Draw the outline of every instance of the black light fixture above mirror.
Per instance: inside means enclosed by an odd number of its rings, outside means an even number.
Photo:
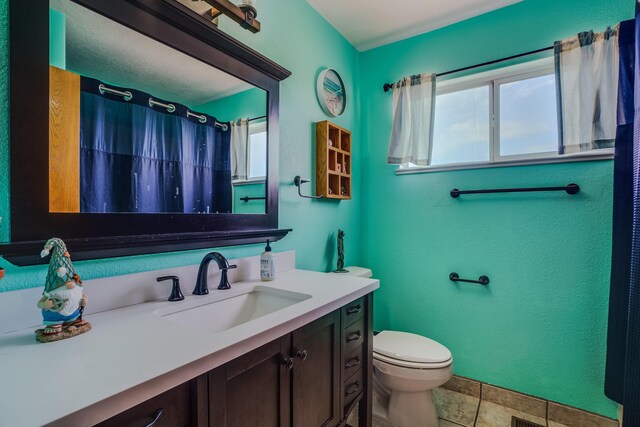
[[[244,28],[254,33],[260,32],[261,27],[260,22],[256,20],[257,15],[257,11],[255,7],[255,0],[241,0],[239,4],[237,5],[228,0],[201,0],[212,6],[211,17],[214,20],[221,15],[225,15],[242,26]],[[192,0],[196,2],[200,0]]]

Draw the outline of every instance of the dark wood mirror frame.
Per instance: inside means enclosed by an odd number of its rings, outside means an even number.
[[[11,243],[0,245],[0,255],[17,266],[41,263],[38,255],[45,240],[53,236],[65,239],[75,260],[90,259],[254,243],[279,240],[292,230],[278,229],[278,122],[279,82],[291,75],[289,71],[212,26],[210,22],[173,0],[71,0],[81,5],[267,91],[268,139],[268,176],[266,186],[266,214],[140,214],[50,213],[48,181],[49,141],[49,1],[26,2],[22,0],[10,0],[10,138],[11,198]]]

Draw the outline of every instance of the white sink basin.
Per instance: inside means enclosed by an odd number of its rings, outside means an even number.
[[[171,307],[164,310],[158,310],[155,314],[173,322],[211,333],[220,332],[226,330],[285,308],[310,298],[310,295],[261,286],[254,286],[243,293],[209,302],[204,302],[196,300],[176,308]]]

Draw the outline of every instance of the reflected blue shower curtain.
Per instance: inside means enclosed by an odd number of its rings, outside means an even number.
[[[610,294],[605,393],[614,400],[624,405],[624,426],[640,426],[640,79],[638,61],[640,57],[640,18],[636,9],[636,20],[621,22],[619,37],[620,51],[620,74],[618,104],[618,124],[615,144],[612,255],[611,286]]]
[[[215,118],[204,115],[208,121],[203,124],[193,117],[187,117],[187,107],[174,103],[175,111],[171,113],[160,107],[150,107],[148,103],[151,95],[135,90],[106,85],[110,88],[133,94],[129,102],[119,95],[100,92],[100,81],[82,76],[81,83],[80,144],[80,176],[81,212],[198,213],[230,213],[232,208],[232,198],[230,160],[230,132],[215,126]],[[170,103],[154,97],[157,102]]]

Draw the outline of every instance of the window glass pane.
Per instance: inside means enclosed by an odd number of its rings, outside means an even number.
[[[249,151],[250,149],[249,162],[249,178],[265,177],[267,174],[267,131],[264,131],[256,133],[250,135],[250,144]]]
[[[558,145],[557,113],[555,76],[553,74],[502,84],[500,88],[500,156],[550,152],[557,152]]]
[[[433,148],[431,165],[468,162],[489,161],[490,132],[489,113],[489,85],[440,95],[436,99]]]

